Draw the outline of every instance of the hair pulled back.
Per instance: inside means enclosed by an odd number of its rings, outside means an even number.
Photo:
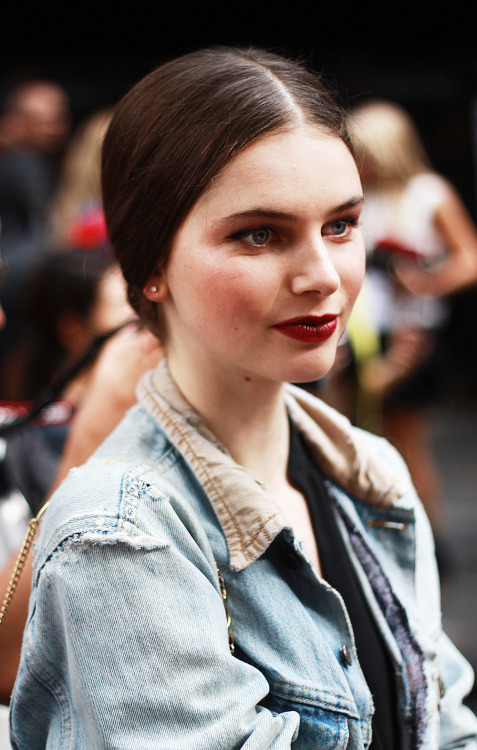
[[[345,114],[322,84],[318,76],[296,62],[263,50],[214,47],[193,52],[167,62],[149,74],[131,89],[118,104],[103,145],[102,176],[103,202],[109,237],[127,282],[129,300],[140,316],[156,333],[160,333],[158,306],[148,301],[141,292],[151,274],[167,264],[175,234],[193,206],[212,181],[241,150],[264,135],[305,123],[317,126],[340,138],[350,147]]]

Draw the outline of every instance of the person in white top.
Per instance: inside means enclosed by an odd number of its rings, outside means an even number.
[[[381,100],[370,100],[351,110],[349,120],[365,194],[362,227],[367,251],[368,271],[361,299],[353,314],[357,317],[366,313],[374,329],[376,348],[367,346],[367,353],[358,364],[358,390],[368,408],[367,415],[378,407],[379,418],[373,424],[404,453],[438,538],[442,530],[441,482],[429,444],[426,408],[436,393],[441,364],[440,333],[448,315],[447,296],[475,284],[477,280],[477,228],[456,189],[432,168],[416,126],[409,114],[397,103]],[[363,325],[349,327],[352,345],[353,331],[364,333]]]

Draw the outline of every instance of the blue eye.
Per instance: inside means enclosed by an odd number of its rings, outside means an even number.
[[[266,227],[259,227],[257,228],[243,231],[239,235],[244,241],[250,244],[257,246],[261,246],[266,244],[271,238],[271,231]]]
[[[348,227],[348,222],[344,219],[338,219],[331,224],[331,230],[334,235],[342,235],[347,231]]]
[[[324,227],[323,234],[328,236],[338,238],[336,239],[351,237],[352,229],[358,225],[358,220],[352,217],[342,217],[332,221]]]

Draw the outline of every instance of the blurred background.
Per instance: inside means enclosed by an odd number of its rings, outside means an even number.
[[[395,4],[387,7],[327,6],[317,2],[290,3],[277,8],[271,4],[197,4],[172,7],[159,3],[137,6],[130,3],[112,9],[99,3],[93,6],[43,8],[39,11],[9,7],[2,14],[2,42],[0,50],[0,104],[13,86],[30,79],[46,79],[59,85],[67,94],[70,111],[68,140],[93,113],[109,109],[134,82],[165,60],[198,47],[213,44],[252,44],[306,59],[338,93],[342,103],[349,108],[368,97],[385,98],[403,105],[414,119],[435,169],[455,186],[473,219],[477,220],[477,45],[474,41],[475,25],[459,3],[442,10],[415,3],[412,11]],[[453,639],[477,670],[477,509],[476,505],[477,465],[477,289],[472,288],[452,296],[450,322],[446,331],[444,370],[439,396],[431,411],[431,442],[444,484],[444,510],[446,530],[446,565],[443,580],[444,625]],[[476,691],[469,700],[477,707]]]

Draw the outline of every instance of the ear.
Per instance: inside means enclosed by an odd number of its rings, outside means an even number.
[[[165,300],[169,291],[168,286],[163,277],[158,274],[155,274],[149,278],[147,283],[143,288],[143,293],[146,298],[153,302],[159,303]]]

